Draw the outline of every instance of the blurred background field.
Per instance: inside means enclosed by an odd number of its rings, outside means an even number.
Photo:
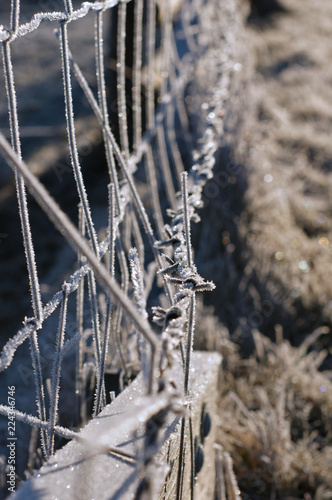
[[[210,246],[201,246],[202,273],[217,279],[220,295],[208,296],[247,359],[233,358],[224,339],[225,368],[220,406],[220,440],[231,452],[243,498],[332,499],[332,435],[331,334],[332,294],[331,283],[332,225],[331,185],[332,165],[331,133],[332,127],[332,72],[332,47],[330,40],[332,25],[332,5],[326,0],[316,2],[286,0],[278,2],[279,8],[261,17],[256,7],[248,21],[247,28],[248,45],[253,55],[253,76],[248,86],[249,98],[243,105],[244,123],[232,157],[219,179],[230,181],[221,188],[214,206],[206,209],[215,233],[217,219],[219,236]],[[276,6],[267,1],[253,3],[265,8]]]

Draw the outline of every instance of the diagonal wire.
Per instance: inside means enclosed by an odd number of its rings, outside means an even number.
[[[106,292],[111,293],[114,299],[122,306],[124,310],[136,327],[144,336],[151,345],[151,350],[155,351],[159,349],[159,338],[152,330],[148,323],[138,312],[136,308],[127,297],[123,293],[119,285],[109,274],[105,267],[91,249],[86,239],[83,238],[67,216],[48,193],[44,187],[35,176],[31,173],[26,165],[14,152],[1,132],[0,133],[0,147],[2,154],[8,163],[13,169],[16,167],[24,178],[26,183],[35,199],[56,227],[66,239],[75,251],[81,251],[85,256],[100,284]]]

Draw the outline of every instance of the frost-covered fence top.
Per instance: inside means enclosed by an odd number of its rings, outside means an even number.
[[[24,319],[24,325],[3,347],[0,358],[0,371],[10,370],[18,348],[24,342],[29,342],[35,385],[36,411],[27,413],[18,400],[14,418],[32,428],[29,452],[28,475],[62,444],[61,438],[76,438],[76,431],[91,416],[97,416],[107,403],[141,371],[147,401],[163,401],[146,410],[146,435],[136,456],[128,457],[142,468],[137,498],[150,487],[147,479],[153,468],[155,451],[161,446],[161,431],[170,413],[190,414],[189,374],[195,323],[196,293],[213,290],[214,284],[200,276],[195,265],[190,233],[191,221],[199,222],[197,210],[202,204],[202,189],[212,175],[214,156],[222,130],[223,104],[228,95],[225,90],[231,80],[229,59],[233,40],[224,32],[225,48],[222,59],[217,60],[211,47],[220,37],[221,23],[220,6],[217,0],[189,0],[165,2],[152,0],[85,2],[74,8],[72,0],[65,0],[59,11],[35,14],[28,23],[20,24],[20,0],[12,0],[9,26],[0,26],[0,37],[5,81],[1,85],[7,96],[11,143],[0,133],[0,152],[15,172],[16,191],[34,316]],[[78,226],[74,225],[49,194],[22,157],[20,128],[14,78],[21,68],[13,67],[12,46],[19,39],[38,29],[41,23],[50,23],[50,37],[54,37],[53,28],[57,27],[58,51],[53,55],[61,60],[63,92],[63,115],[66,125],[72,172],[76,183],[78,202]],[[97,230],[81,167],[75,125],[72,83],[76,79],[102,131],[109,182],[104,191],[108,235],[101,237]],[[77,266],[51,299],[44,303],[38,272],[39,257],[31,233],[26,188],[77,254]],[[88,15],[94,25],[96,80],[95,86],[86,78],[70,49],[70,27]],[[114,31],[111,35],[112,53],[116,53],[114,85],[107,86],[105,61],[110,48],[104,46],[104,16],[111,16]],[[227,1],[223,7],[223,26],[237,22],[234,1]],[[185,417],[183,420],[179,450],[178,494],[183,477]],[[179,352],[183,363],[184,379],[180,386],[172,375],[173,362]],[[208,91],[192,84],[198,69],[204,72]],[[5,418],[13,414],[13,408],[1,403],[0,412]],[[57,326],[51,340],[49,318],[57,316]],[[189,132],[197,116],[201,117],[199,130]],[[127,459],[118,448],[109,452]],[[47,365],[43,362],[46,351],[52,354]],[[218,81],[223,70],[225,82]],[[117,95],[109,95],[114,87]]]

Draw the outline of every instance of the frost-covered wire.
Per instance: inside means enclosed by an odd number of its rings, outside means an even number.
[[[73,107],[72,90],[70,70],[70,65],[68,41],[67,24],[68,23],[64,22],[60,24],[59,36],[62,67],[65,107],[68,141],[71,159],[75,177],[76,185],[86,220],[87,228],[94,252],[98,256],[98,242],[92,219],[86,191],[80,165],[78,154],[75,130],[74,114]]]
[[[68,20],[68,12],[47,12],[45,13],[38,13],[34,15],[30,21],[18,27],[14,34],[4,26],[0,26],[0,42],[8,40],[12,41],[17,37],[21,37],[37,29],[42,21],[55,21],[59,22]],[[70,22],[75,21],[84,17],[88,14],[91,9],[97,11],[103,9],[109,9],[124,1],[128,2],[134,0],[103,0],[105,1],[83,2],[80,8],[76,10],[72,10],[70,16]]]
[[[137,149],[141,143],[142,139],[142,118],[141,95],[142,73],[142,36],[143,14],[143,0],[136,0],[134,6],[134,38],[133,57],[134,57],[133,70],[133,142],[134,150],[137,151]]]
[[[24,178],[32,194],[38,203],[56,227],[67,240],[74,250],[82,252],[93,270],[100,284],[106,291],[111,293],[115,299],[123,308],[136,326],[149,341],[153,347],[158,348],[158,339],[149,326],[147,322],[142,319],[135,307],[123,293],[121,289],[115,280],[109,276],[108,271],[91,249],[87,241],[83,239],[79,232],[71,222],[67,216],[55,202],[37,178],[31,173],[26,165],[14,152],[1,132],[0,133],[0,147],[1,153],[10,166],[14,169],[16,167]]]
[[[154,124],[154,112],[155,108],[154,99],[154,94],[155,66],[155,35],[156,25],[155,27],[156,9],[155,0],[147,0],[148,7],[147,10],[147,77],[146,100],[147,129],[151,129]]]
[[[125,160],[128,164],[129,156],[129,150],[128,127],[127,119],[126,96],[126,78],[125,74],[126,68],[125,48],[126,36],[126,22],[127,6],[125,2],[120,2],[118,9],[118,22],[117,45],[117,80],[118,102],[118,112],[120,135],[120,141]]]

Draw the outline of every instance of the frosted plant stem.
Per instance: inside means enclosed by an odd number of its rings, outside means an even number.
[[[125,61],[126,26],[127,3],[121,2],[118,7],[119,16],[118,17],[117,49],[117,78],[118,100],[118,112],[120,136],[120,141],[125,160],[128,165],[129,159],[129,150],[128,129],[127,118],[126,101],[125,68],[126,70]]]
[[[143,0],[136,0],[134,6],[134,52],[133,75],[133,134],[134,150],[136,150],[142,141],[142,110],[141,97],[142,75],[142,37],[143,15]]]
[[[163,268],[163,263],[159,252],[155,246],[156,240],[148,217],[140,197],[138,193],[132,176],[126,164],[108,123],[104,123],[100,109],[92,93],[90,88],[79,67],[71,57],[71,62],[73,66],[76,77],[90,104],[101,126],[105,126],[106,134],[112,145],[117,161],[118,161],[130,188],[136,210],[141,220],[145,233],[147,234],[150,245],[157,263],[160,270]],[[172,292],[168,283],[165,277],[163,277],[163,281],[165,292],[171,303],[172,301]]]
[[[156,225],[158,234],[160,239],[162,239],[164,224],[161,209],[158,188],[158,184],[156,176],[156,172],[152,150],[151,146],[148,145],[145,156],[146,158],[145,164],[147,177],[151,192],[153,211]]]
[[[114,299],[122,306],[124,310],[136,327],[145,337],[151,345],[151,350],[159,352],[160,348],[160,341],[158,337],[152,330],[148,323],[138,312],[136,308],[127,297],[123,293],[119,285],[110,275],[108,271],[91,249],[87,240],[81,236],[79,232],[35,176],[31,173],[26,165],[11,148],[8,142],[0,131],[0,149],[2,154],[8,163],[13,169],[17,168],[25,180],[31,193],[56,227],[61,233],[76,252],[80,250],[86,258],[100,284],[107,293],[111,293]]]
[[[116,170],[112,145],[110,140],[106,132],[106,128],[109,124],[109,123],[106,88],[105,81],[104,53],[103,48],[103,10],[96,12],[95,37],[96,67],[99,106],[102,117],[102,128],[105,146],[105,150],[109,174],[110,178],[110,182],[114,185],[115,199],[115,204],[118,215],[120,214],[120,194],[118,178]]]
[[[78,416],[79,418],[82,399],[84,397],[83,392],[82,372],[83,364],[83,332],[84,324],[83,326],[84,304],[84,276],[82,276],[78,286],[76,300],[76,317],[77,331],[80,336],[80,338],[76,355],[76,381],[75,386],[77,398]],[[79,203],[79,231],[82,237],[86,236],[85,235],[85,222],[84,213],[82,209],[82,205]],[[78,265],[80,268],[83,264],[81,252],[78,252]]]
[[[52,456],[54,453],[54,444],[55,426],[57,418],[58,407],[60,386],[61,366],[61,352],[64,342],[67,313],[68,295],[68,285],[66,282],[63,286],[63,298],[60,313],[59,325],[56,338],[56,351],[53,365],[51,383],[51,393],[50,416],[50,424],[48,432],[48,444],[49,452]]]
[[[94,411],[94,416],[96,416],[100,411],[102,395],[102,382],[104,381],[105,367],[108,350],[109,340],[111,329],[112,302],[111,295],[107,294],[105,323],[102,347],[101,358],[99,366],[99,374],[96,392]],[[115,237],[116,233],[115,216],[115,203],[114,184],[109,184],[109,214],[108,235],[110,240],[109,251],[109,270],[110,276],[114,278],[115,262]]]
[[[160,157],[162,166],[162,172],[164,180],[167,196],[172,209],[176,211],[177,203],[175,191],[168,157],[166,145],[164,133],[164,128],[161,122],[157,127],[157,136],[159,148]]]
[[[147,124],[147,128],[150,129],[154,126],[154,93],[155,71],[155,23],[156,11],[155,0],[147,0],[147,90],[146,94],[147,96],[146,101],[147,109],[146,107]]]
[[[83,208],[87,226],[88,234],[91,241],[92,247],[96,255],[98,255],[98,245],[97,238],[93,224],[81,170],[78,155],[76,140],[73,106],[70,70],[70,66],[68,45],[67,22],[60,23],[60,44],[62,65],[64,93],[66,114],[68,140],[72,164],[79,196]]]

